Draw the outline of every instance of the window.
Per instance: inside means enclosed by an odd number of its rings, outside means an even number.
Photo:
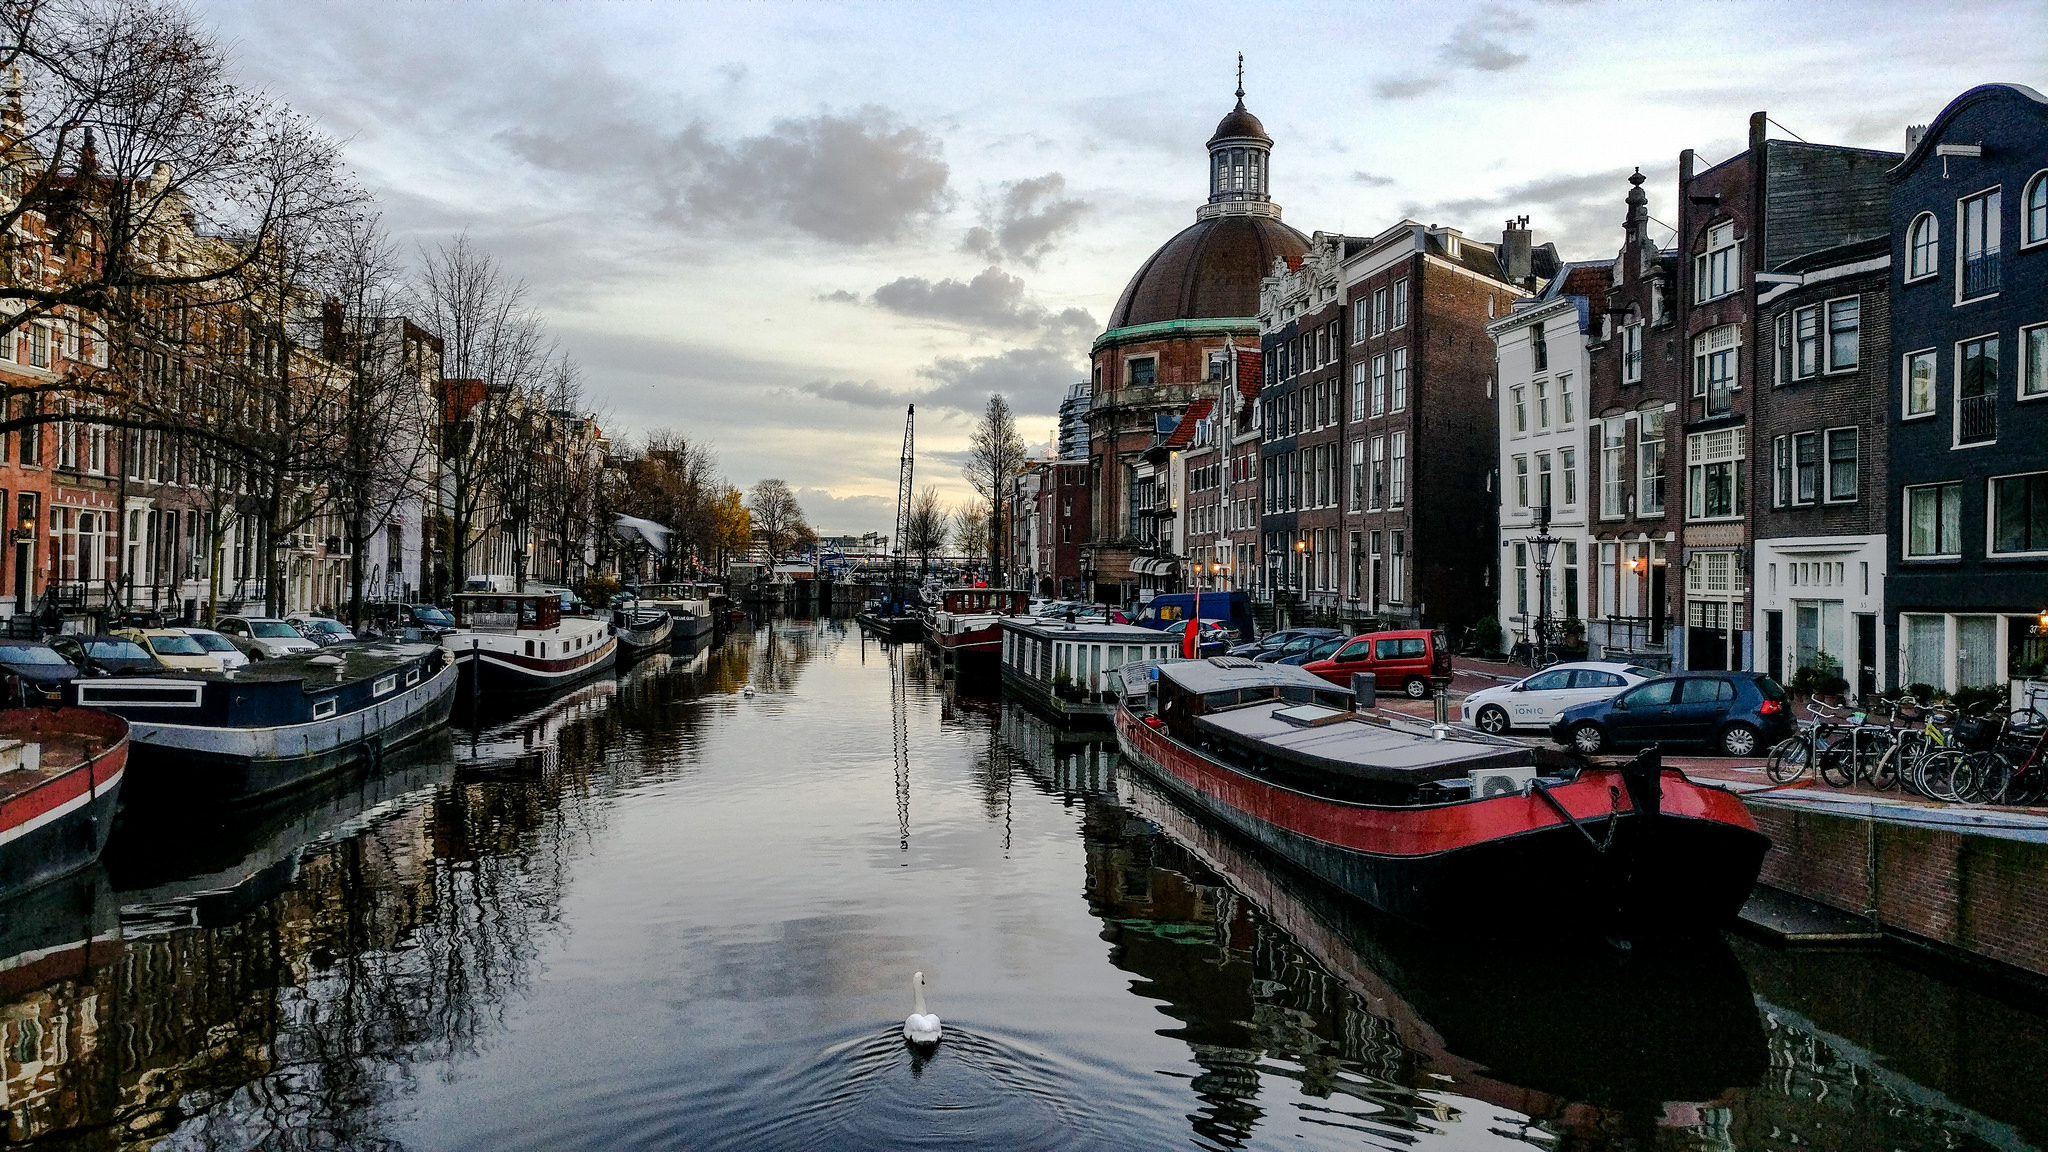
[[[1827,302],[1828,349],[1828,371],[1841,371],[1854,368],[1858,365],[1859,351],[1859,326],[1860,302],[1858,298],[1853,297]]]
[[[1547,381],[1537,381],[1532,386],[1535,398],[1537,425],[1539,429],[1547,430],[1550,426],[1550,408]]]
[[[1560,420],[1564,426],[1569,426],[1574,422],[1575,416],[1574,398],[1572,388],[1572,378],[1568,375],[1558,376]]]
[[[1731,518],[1740,515],[1742,508],[1742,488],[1743,434],[1741,429],[1724,429],[1689,436],[1687,442],[1688,482],[1688,514],[1691,519]]]
[[[1356,423],[1365,419],[1367,388],[1367,363],[1360,361],[1353,365],[1351,407],[1351,420]]]
[[[1385,403],[1387,387],[1387,357],[1383,354],[1373,357],[1372,368],[1373,376],[1371,410],[1372,416],[1380,416],[1386,411]]]
[[[2018,395],[2021,399],[2048,396],[2048,323],[2020,330],[2021,370]],[[2036,187],[2041,187],[2046,181],[2037,177]]]
[[[1151,357],[1131,359],[1127,364],[1128,381],[1131,386],[1148,386],[1156,383],[1156,359]]]
[[[1579,561],[1578,544],[1574,541],[1564,541],[1561,547],[1563,558],[1563,614],[1568,619],[1579,618]]]
[[[1908,281],[1934,276],[1938,267],[1938,221],[1932,213],[1924,213],[1916,218],[1911,228],[1909,246]]]
[[[1638,514],[1645,517],[1662,516],[1664,511],[1664,413],[1660,408],[1639,412],[1638,426],[1639,502]]]
[[[1374,290],[1373,297],[1374,318],[1373,323],[1373,334],[1378,335],[1384,333],[1386,329],[1388,294],[1387,288]]]
[[[1623,416],[1614,416],[1604,420],[1602,426],[1602,456],[1600,463],[1602,475],[1601,514],[1606,517],[1620,517],[1626,515],[1626,425]]]
[[[1792,487],[1791,438],[1787,436],[1779,436],[1773,440],[1773,478],[1772,501],[1774,507],[1783,507],[1790,503]]]
[[[1991,519],[1991,552],[1995,554],[2048,553],[2048,472],[1994,478],[1990,483]]]
[[[29,329],[29,362],[31,366],[46,369],[50,367],[49,334],[47,326],[39,324],[30,324]]]
[[[1400,603],[1404,600],[1405,586],[1405,530],[1394,530],[1390,533],[1391,539],[1391,559],[1389,571],[1389,600],[1394,603]]]
[[[2021,244],[2026,245],[2048,242],[2048,169],[2033,176],[2023,196],[2024,214]]]
[[[1405,325],[1408,317],[1409,287],[1408,280],[1404,278],[1394,282],[1392,289],[1392,327],[1399,328]]]
[[[1513,544],[1517,613],[1525,616],[1529,612],[1527,543],[1518,541]]]
[[[1640,383],[1642,377],[1642,348],[1643,326],[1640,322],[1623,326],[1621,338],[1622,384]]]
[[[1793,378],[1801,379],[1813,376],[1820,370],[1820,308],[1816,306],[1799,309],[1795,312],[1793,348]]]
[[[1955,422],[1955,444],[1962,445],[1996,441],[1996,412],[1999,371],[1998,337],[1990,336],[1960,343],[1957,347],[1957,402]]]
[[[1601,615],[1611,617],[1616,613],[1616,595],[1619,584],[1618,546],[1613,543],[1600,543],[1599,548],[1599,575],[1598,610]]]
[[[1550,453],[1538,453],[1536,457],[1537,465],[1537,486],[1536,491],[1538,507],[1548,508],[1552,506],[1552,457]]]
[[[1716,225],[1709,229],[1707,237],[1707,251],[1695,257],[1696,278],[1695,299],[1703,301],[1733,293],[1739,286],[1739,245],[1734,235],[1734,224],[1730,222]]]
[[[1390,407],[1391,411],[1401,411],[1406,407],[1408,388],[1408,353],[1406,347],[1392,351],[1392,393]]]
[[[1703,399],[1707,416],[1722,415],[1732,410],[1733,393],[1739,386],[1737,379],[1740,339],[1739,326],[1731,324],[1718,327],[1700,335],[1695,341],[1695,373],[1693,393],[1695,397]]]
[[[1398,509],[1404,505],[1405,495],[1406,432],[1393,432],[1390,438],[1390,505]]]
[[[1365,488],[1364,465],[1365,458],[1364,453],[1365,445],[1363,440],[1354,440],[1351,445],[1352,452],[1351,463],[1351,497],[1350,506],[1352,511],[1359,511],[1362,505]]]
[[[1526,398],[1526,390],[1524,386],[1516,385],[1511,390],[1513,417],[1513,430],[1517,433],[1527,433],[1528,425]]]
[[[1517,508],[1527,508],[1529,504],[1529,462],[1526,456],[1514,456],[1516,504]]]
[[[1533,371],[1546,371],[1548,364],[1547,345],[1544,329],[1541,324],[1533,325],[1530,331],[1530,337]]]
[[[1360,342],[1365,339],[1368,331],[1368,307],[1367,298],[1362,295],[1353,302],[1353,324],[1354,342]]]
[[[1211,382],[1219,382],[1225,379],[1226,355],[1222,350],[1212,350],[1208,357],[1208,369],[1207,380]]]
[[[1906,488],[1906,556],[1916,558],[1958,556],[1961,551],[1961,485],[1957,482]]]
[[[1997,292],[2000,287],[2000,193],[1996,189],[1961,201],[1959,206],[1960,252],[1960,277],[1958,300],[1966,300]]]
[[[1829,429],[1826,434],[1827,476],[1827,490],[1826,499],[1830,502],[1848,502],[1857,499],[1858,472],[1859,431],[1855,428]]]
[[[1808,504],[1816,501],[1819,481],[1819,433],[1808,432],[1793,435],[1794,487],[1793,503],[1798,504]]]
[[[1574,448],[1566,447],[1560,449],[1558,456],[1563,488],[1563,502],[1566,507],[1574,507],[1577,503],[1577,478]]]
[[[1903,398],[1903,417],[1908,418],[1933,415],[1936,407],[1936,353],[1931,349],[1907,354],[1905,369],[1905,392]]]
[[[1385,491],[1385,477],[1386,443],[1384,437],[1375,437],[1372,442],[1371,456],[1372,468],[1370,503],[1370,508],[1377,510],[1383,506]]]

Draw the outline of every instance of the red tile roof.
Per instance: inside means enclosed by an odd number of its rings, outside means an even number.
[[[1258,349],[1237,349],[1236,381],[1239,393],[1247,401],[1256,399],[1262,389],[1262,351]]]
[[[1201,420],[1207,418],[1213,408],[1213,401],[1207,397],[1191,402],[1181,416],[1174,430],[1164,441],[1164,447],[1171,449],[1186,447],[1193,439],[1196,423]]]

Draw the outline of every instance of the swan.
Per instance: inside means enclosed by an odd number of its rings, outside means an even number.
[[[749,698],[755,696],[756,692],[753,686],[747,685],[742,687],[742,697]]]
[[[924,974],[920,971],[913,974],[912,982],[914,1005],[913,1011],[904,1021],[903,1030],[904,1037],[913,1044],[926,1045],[937,1044],[941,1035],[941,1021],[936,1014],[926,1012],[923,991],[925,981]]]

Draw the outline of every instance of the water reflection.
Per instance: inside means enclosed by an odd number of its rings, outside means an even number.
[[[74,1148],[726,1147],[1292,1147],[1636,1149],[2027,1147],[2047,1132],[2041,1016],[1874,955],[1788,954],[1750,944],[1636,958],[1448,950],[1371,914],[1206,827],[1117,769],[1113,744],[1070,737],[941,675],[918,648],[867,643],[841,623],[772,619],[739,628],[714,649],[659,656],[526,715],[491,719],[360,775],[213,826],[129,820],[101,868],[0,906],[0,1099],[8,1142]],[[929,1058],[901,1044],[902,980],[913,966],[929,970],[949,1035]]]

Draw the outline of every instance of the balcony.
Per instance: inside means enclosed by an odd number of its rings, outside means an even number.
[[[1959,446],[1992,442],[1997,439],[1996,396],[1991,394],[1965,396],[1958,399],[1956,441]]]
[[[1999,252],[1995,249],[1965,256],[1964,260],[1962,297],[1966,299],[1997,292],[2001,285]]]

